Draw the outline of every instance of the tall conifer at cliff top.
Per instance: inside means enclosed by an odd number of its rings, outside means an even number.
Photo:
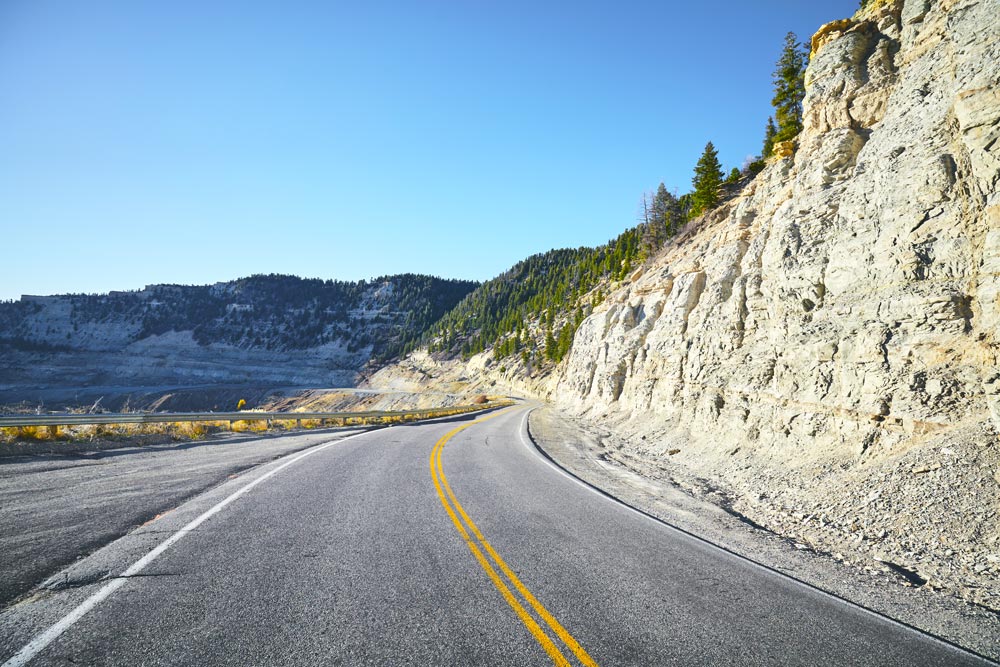
[[[774,143],[793,140],[802,129],[803,102],[805,95],[804,75],[809,60],[803,44],[799,43],[795,34],[789,31],[785,37],[785,43],[773,74],[774,92],[772,103],[775,109],[776,132],[770,142],[765,139],[768,148],[772,147]]]
[[[723,178],[723,174],[716,150],[712,142],[707,142],[704,151],[695,168],[695,175],[692,180],[694,190],[691,195],[693,205],[690,213],[690,217],[695,217],[716,206],[719,200],[719,191]]]

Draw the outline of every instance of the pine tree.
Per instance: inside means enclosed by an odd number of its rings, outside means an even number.
[[[545,356],[550,360],[556,361],[557,351],[557,341],[552,330],[551,325],[549,325],[546,330],[545,343]]]
[[[680,199],[670,192],[669,194],[665,222],[668,237],[674,236],[685,222],[685,218]]]
[[[693,193],[689,193],[682,194],[678,199],[678,205],[685,219],[689,219],[693,217],[692,212],[692,203]]]
[[[680,214],[677,199],[665,186],[661,181],[652,200],[650,223],[654,231],[652,236],[656,243],[656,247],[660,246],[665,239],[673,234],[680,222]]]
[[[775,137],[777,133],[777,129],[774,123],[773,117],[768,117],[767,124],[765,130],[765,136],[763,145],[762,156],[765,159],[771,155],[775,141]]]
[[[712,142],[708,142],[695,168],[695,175],[692,181],[695,190],[691,193],[692,205],[690,217],[696,217],[716,206],[719,200],[719,188],[723,179],[723,174],[716,150]]]
[[[558,364],[568,353],[572,345],[574,331],[573,331],[568,322],[561,328],[557,342],[556,351],[556,356],[555,360]]]
[[[772,103],[775,109],[776,131],[773,138],[772,147],[774,143],[792,140],[798,135],[802,128],[803,101],[805,96],[805,88],[804,77],[808,59],[804,44],[799,43],[795,34],[789,31],[785,37],[785,43],[773,74],[774,92]]]
[[[741,176],[741,172],[739,168],[733,167],[730,173],[726,179],[726,184],[731,184],[736,183],[740,180]]]

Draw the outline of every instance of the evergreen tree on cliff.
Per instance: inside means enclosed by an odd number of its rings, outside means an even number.
[[[653,198],[651,209],[650,222],[655,230],[655,237],[658,247],[668,237],[672,235],[681,222],[677,198],[666,189],[665,185],[661,181]]]
[[[770,156],[775,142],[775,138],[777,131],[773,118],[769,116],[765,130],[765,135],[762,153],[762,157],[766,158]]]
[[[805,95],[804,77],[808,59],[804,44],[799,43],[795,34],[790,32],[785,35],[785,43],[773,74],[774,92],[772,103],[775,109],[776,131],[769,145],[765,137],[765,158],[775,143],[794,139],[802,129],[803,102]]]
[[[716,150],[712,142],[708,142],[695,168],[695,175],[692,181],[695,190],[691,193],[692,207],[689,215],[693,218],[716,206],[719,200],[719,189],[723,179],[723,174]]]

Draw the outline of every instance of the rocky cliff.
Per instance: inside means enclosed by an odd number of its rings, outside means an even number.
[[[826,25],[813,37],[802,132],[795,154],[773,162],[739,196],[707,216],[695,232],[666,250],[644,273],[612,294],[579,328],[568,360],[553,380],[551,397],[576,412],[614,424],[635,443],[631,456],[670,459],[732,491],[739,509],[788,534],[808,532],[819,545],[838,551],[847,543],[878,558],[888,550],[924,579],[969,583],[966,596],[999,607],[997,592],[984,593],[958,573],[1000,575],[1000,454],[1000,371],[997,364],[1000,298],[1000,3],[995,0],[896,0],[872,3],[853,18]]]
[[[808,440],[816,450],[846,449],[856,453],[981,417],[991,410],[1000,424],[996,365],[1000,254],[1000,203],[996,190],[1000,164],[1000,52],[997,2],[884,2],[864,16],[827,25],[814,37],[805,108],[805,127],[797,154],[771,165],[736,199],[712,213],[695,235],[666,252],[646,274],[616,293],[580,329],[557,393],[581,409],[652,412],[714,440],[736,422],[739,434],[760,443]]]

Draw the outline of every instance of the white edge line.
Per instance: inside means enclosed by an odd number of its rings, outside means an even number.
[[[655,522],[682,535],[732,556],[756,568],[790,581],[812,592],[858,610],[902,629],[919,635],[956,652],[981,660],[986,664],[996,665],[1000,664],[988,657],[907,623],[896,619],[790,575],[778,569],[759,562],[689,531],[673,525],[667,521],[640,509],[581,479],[556,463],[541,451],[539,445],[529,442],[528,427],[528,417],[535,408],[526,409],[519,432],[521,442],[540,459],[563,475],[594,494],[624,507],[639,515]]]
[[[127,582],[129,577],[134,576],[152,562],[171,546],[195,529],[208,519],[261,483],[300,460],[334,445],[371,433],[373,431],[365,431],[313,447],[273,469],[237,490],[177,531],[111,581],[94,593],[54,624],[33,639],[16,654],[4,663],[1,667],[20,667],[26,664],[76,622]]]
[[[535,456],[567,479],[575,483],[582,488],[591,493],[609,500],[613,500],[627,508],[644,515],[644,513],[629,505],[620,501],[609,494],[598,490],[592,485],[584,481],[571,473],[540,452],[538,446],[529,442],[530,436],[525,437],[528,432],[528,418],[530,413],[536,408],[532,407],[525,412],[519,432],[520,439],[523,445],[532,452]]]

